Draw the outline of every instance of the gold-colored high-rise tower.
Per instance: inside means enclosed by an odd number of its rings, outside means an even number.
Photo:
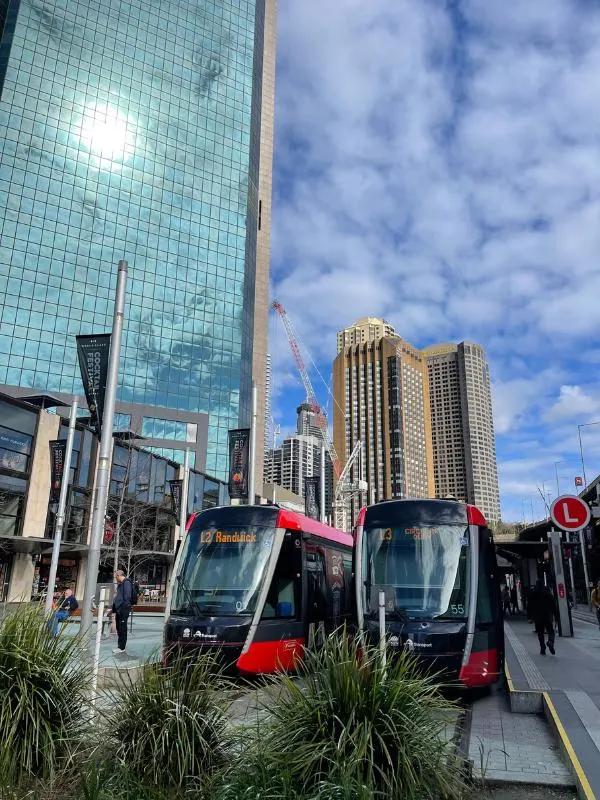
[[[353,480],[365,479],[369,486],[369,497],[359,498],[362,503],[394,498],[435,496],[428,373],[425,355],[397,335],[390,324],[380,319],[366,317],[338,333],[338,354],[333,364],[334,410],[334,444],[342,464],[346,463],[358,439],[362,442],[362,475],[358,473],[358,464],[354,469]],[[351,512],[355,517],[359,503],[357,499]]]

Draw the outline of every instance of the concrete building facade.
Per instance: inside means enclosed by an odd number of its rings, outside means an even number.
[[[428,368],[431,404],[432,439],[436,496],[441,498],[450,496],[477,505],[490,522],[500,520],[500,504],[489,368],[483,348],[471,341],[458,344],[442,344],[429,347],[424,350]]]
[[[337,333],[337,353],[342,352],[346,347],[354,345],[360,345],[368,342],[372,342],[386,337],[395,336],[396,333],[392,325],[384,320],[373,317],[365,317],[356,321],[353,325]]]

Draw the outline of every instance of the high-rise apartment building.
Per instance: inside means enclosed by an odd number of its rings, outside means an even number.
[[[185,445],[192,449],[192,463],[218,477],[226,474],[228,429],[250,424],[252,374],[259,389],[259,418],[263,418],[266,358],[276,0],[172,0],[158,4],[149,0],[49,0],[29,3],[0,3],[0,91],[0,389],[15,396],[49,391],[63,399],[82,391],[75,349],[75,334],[110,331],[118,259],[130,262],[117,410],[155,446],[179,461]],[[256,446],[261,453],[263,432],[259,427]]]
[[[322,441],[321,427],[319,424],[319,420],[317,415],[309,403],[303,403],[296,409],[297,417],[297,433],[300,435],[309,435]]]
[[[358,345],[397,335],[393,326],[384,320],[372,317],[365,317],[360,319],[351,326],[337,333],[337,352],[340,353],[347,347],[353,345]]]
[[[431,346],[424,350],[428,367],[431,403],[432,437],[436,496],[441,498],[450,496],[477,505],[489,521],[500,520],[500,506],[489,369],[483,349],[479,345],[469,342]]]
[[[316,420],[316,416],[308,403],[303,403],[297,409],[297,434],[285,438],[280,447],[271,449],[265,460],[265,483],[274,484],[304,497],[306,477],[320,476],[321,472],[322,440]],[[325,502],[326,514],[330,515],[333,492],[333,466],[329,454],[325,452],[325,479],[326,495]]]
[[[434,492],[429,401],[429,383],[426,363],[423,354],[393,332],[393,328],[382,320],[366,318],[338,334],[338,343],[349,342],[338,353],[333,365],[334,405],[334,443],[342,464],[346,463],[358,439],[362,442],[361,474],[354,468],[353,480],[363,478],[369,484],[369,497],[360,500],[379,500],[407,497],[432,497]]]

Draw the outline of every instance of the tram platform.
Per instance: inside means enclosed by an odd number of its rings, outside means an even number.
[[[578,789],[579,796],[587,800],[600,799],[600,632],[596,619],[583,611],[573,614],[574,637],[569,638],[556,637],[556,655],[541,655],[533,625],[521,617],[509,618],[505,622],[506,663],[505,667],[511,712],[516,713],[543,713],[569,765]]]

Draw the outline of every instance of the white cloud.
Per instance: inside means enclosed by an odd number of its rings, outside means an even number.
[[[600,413],[600,397],[596,398],[588,394],[579,386],[564,385],[560,387],[560,394],[558,399],[545,415],[548,422],[577,418],[582,419],[594,414]]]
[[[586,393],[563,399],[560,387],[588,387],[587,364],[597,361],[600,321],[595,302],[600,293],[600,144],[596,136],[600,123],[600,6],[575,0],[523,0],[517,4],[467,0],[454,4],[405,0],[336,0],[335,4],[306,0],[280,5],[276,167],[273,256],[274,293],[283,301],[308,347],[327,373],[335,351],[335,331],[366,314],[388,317],[402,335],[419,346],[438,340],[471,338],[486,346],[495,378],[495,406],[499,453],[510,452],[517,431],[544,447],[569,407],[573,418],[591,413]]]

